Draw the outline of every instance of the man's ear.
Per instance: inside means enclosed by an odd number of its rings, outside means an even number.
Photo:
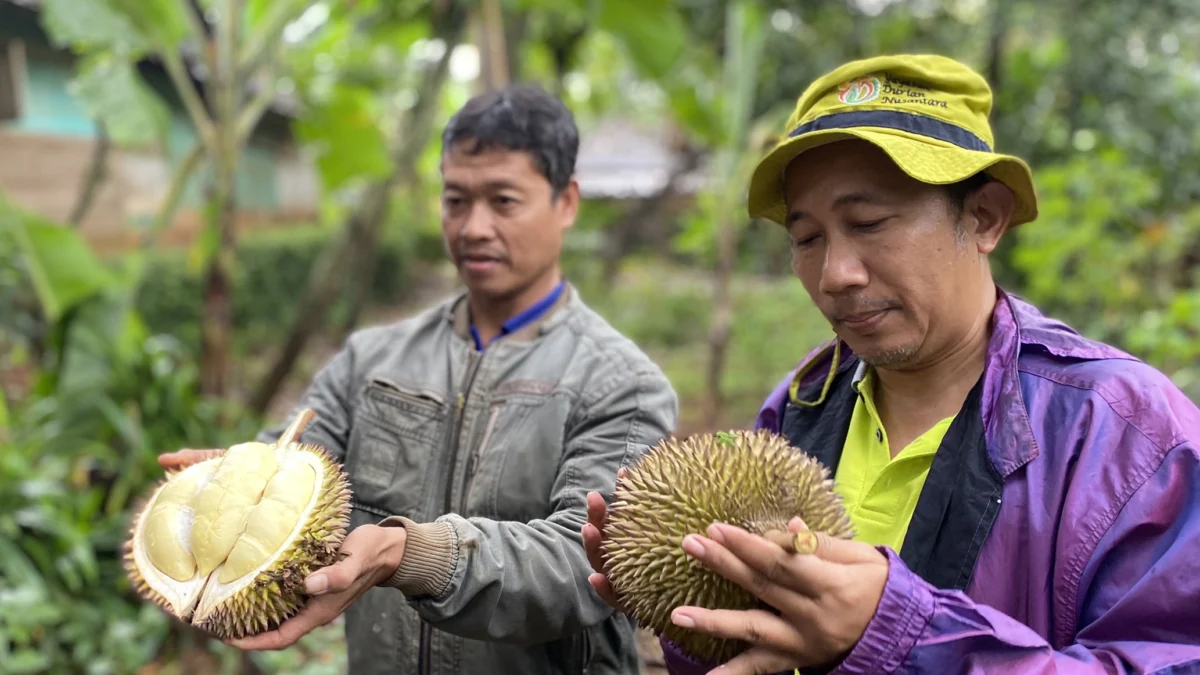
[[[1003,234],[1007,231],[1015,204],[1015,197],[1010,188],[996,180],[991,180],[969,195],[964,206],[964,214],[974,222],[974,239],[980,253],[989,254],[995,250]]]
[[[557,198],[556,208],[560,209],[563,217],[562,222],[562,226],[564,230],[573,226],[577,217],[580,200],[580,188],[577,180],[573,177],[568,184],[560,193]]]

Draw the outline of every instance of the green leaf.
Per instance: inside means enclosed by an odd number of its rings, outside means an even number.
[[[386,138],[371,109],[373,99],[370,91],[338,85],[328,101],[311,109],[310,113],[296,123],[298,135],[315,153],[325,189],[333,190],[355,179],[384,178],[392,169]]]
[[[107,0],[43,0],[42,23],[53,42],[60,47],[73,47],[82,51],[101,49],[112,49],[136,56],[145,54],[154,47],[152,40],[142,33],[129,17],[113,8]]]
[[[46,316],[52,322],[58,321],[67,310],[104,289],[111,280],[109,273],[92,253],[85,242],[76,231],[50,222],[33,213],[21,210],[0,199],[0,224],[11,228],[15,235],[18,249],[25,259],[31,280]]]
[[[103,122],[115,142],[124,145],[142,145],[165,140],[170,122],[170,111],[164,102],[142,79],[131,62],[110,53],[102,53],[83,61],[71,86],[71,92],[80,99],[93,118]]]
[[[52,664],[47,655],[32,649],[18,649],[5,660],[5,672],[15,675],[30,673],[42,673]]]
[[[614,34],[620,39],[634,61],[645,74],[654,80],[664,80],[671,76],[687,51],[690,40],[685,22],[673,3],[662,0],[606,0],[598,3],[598,13],[595,20],[597,26]]]

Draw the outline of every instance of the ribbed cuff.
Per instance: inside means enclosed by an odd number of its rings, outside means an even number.
[[[400,516],[392,516],[378,523],[381,527],[405,527],[407,534],[402,561],[395,573],[380,585],[397,589],[410,597],[439,597],[448,586],[458,563],[458,548],[456,544],[456,535],[452,525],[446,522],[418,523]]]

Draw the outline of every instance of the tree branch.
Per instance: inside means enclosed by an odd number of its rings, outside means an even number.
[[[265,78],[266,82],[263,89],[242,109],[237,118],[236,137],[236,145],[240,148],[245,144],[256,126],[275,98],[276,88],[276,79],[272,70],[267,73]]]
[[[160,208],[154,224],[147,231],[144,235],[141,242],[142,248],[149,248],[157,242],[158,235],[170,226],[180,203],[188,181],[200,166],[205,155],[203,143],[195,142],[176,169],[166,198]]]
[[[300,9],[310,4],[310,0],[277,0],[271,7],[263,24],[243,45],[237,57],[239,79],[248,79],[250,74],[257,69],[273,44],[278,40],[289,23],[295,19]]]
[[[80,227],[94,201],[97,190],[104,181],[107,171],[107,163],[111,142],[105,124],[101,121],[97,121],[97,137],[95,144],[90,167],[84,183],[68,221],[76,228]]]
[[[217,65],[209,46],[210,37],[208,32],[207,23],[199,13],[199,9],[193,0],[179,0],[195,40],[197,41],[205,63],[211,73],[216,73]]]
[[[171,51],[167,51],[162,54],[165,67],[193,123],[196,127],[198,134],[206,148],[215,156],[218,150],[217,142],[218,138],[216,128],[179,54]]]

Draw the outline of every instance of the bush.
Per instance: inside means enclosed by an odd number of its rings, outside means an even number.
[[[309,273],[338,232],[332,229],[314,226],[297,226],[254,232],[244,235],[239,243],[234,273],[235,293],[234,298],[235,326],[240,349],[279,341],[278,333],[289,327],[297,310],[299,297],[308,282]],[[173,334],[197,354],[200,346],[200,321],[203,297],[203,270],[189,265],[186,251],[173,250],[158,253],[147,263],[144,280],[137,297],[137,307],[152,332]],[[407,286],[410,279],[412,253],[408,244],[391,237],[381,246],[368,300],[372,302],[392,302]],[[335,324],[344,319],[348,308],[345,292],[329,313],[328,324]]]

